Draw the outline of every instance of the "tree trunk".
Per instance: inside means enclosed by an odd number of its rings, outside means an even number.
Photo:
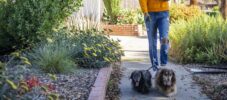
[[[198,5],[198,0],[190,0],[190,5]]]
[[[227,0],[222,0],[221,4],[220,11],[222,15],[225,20],[227,19]]]

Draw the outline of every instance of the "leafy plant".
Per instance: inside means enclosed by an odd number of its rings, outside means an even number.
[[[124,24],[144,24],[144,17],[142,11],[139,9],[133,10],[121,9],[123,10],[119,10],[119,12],[116,16],[116,19],[113,21],[112,22],[109,16],[108,17],[105,11],[104,14],[104,15],[102,19],[104,22],[109,22],[109,24],[121,24],[119,25]]]
[[[76,43],[77,51],[79,51],[74,56],[76,63],[82,67],[92,68],[93,67],[104,67],[110,63],[120,61],[121,57],[121,56],[123,53],[120,46],[118,42],[111,39],[106,35],[104,31],[100,31],[96,29],[88,29],[90,30],[86,30],[74,31],[75,37],[73,37],[73,41]]]
[[[174,5],[174,4],[170,6],[170,22],[172,23],[179,20],[189,20],[194,18],[195,17],[199,16],[203,14],[200,8],[196,6],[190,6],[188,7],[184,5]]]
[[[142,24],[145,22],[143,20],[144,18],[142,13],[141,10],[121,10],[121,11],[117,19],[116,25],[117,24]]]
[[[31,62],[25,57],[21,56],[22,55],[18,52],[13,52],[15,53],[12,53],[9,61],[5,64],[0,63],[1,68],[0,79],[0,99],[14,99],[18,98],[18,97],[22,91],[26,92],[25,91],[26,87],[22,86],[22,88],[19,84],[18,81],[24,78],[22,75],[23,74],[25,74],[29,69],[26,68],[29,66],[30,66],[30,64],[26,64]],[[27,63],[23,63],[26,61]],[[23,87],[23,90],[22,89]]]
[[[206,15],[204,15],[196,18],[190,21],[181,20],[171,25],[170,36],[172,46],[170,50],[170,55],[175,58],[180,62],[185,63],[203,63],[214,64],[225,63],[227,60],[227,52],[226,54],[227,46],[227,41],[226,43],[227,35],[227,28],[226,30],[227,25],[227,21],[224,21],[220,16],[218,17],[210,17]]]
[[[46,38],[51,36],[53,32],[54,31],[58,30],[62,25],[63,21],[70,15],[74,12],[78,10],[81,5],[81,0],[0,0],[0,39],[0,53],[10,52],[10,51],[27,47],[33,46],[34,44],[44,40],[46,40]]]

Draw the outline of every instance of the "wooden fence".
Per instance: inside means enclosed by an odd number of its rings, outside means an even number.
[[[101,21],[101,18],[104,11],[104,7],[103,0],[83,0],[83,7],[81,7],[81,9],[77,12],[76,12],[71,16],[78,20],[82,18],[82,17],[84,18],[88,18],[92,20],[92,21],[99,22]],[[122,8],[127,9],[138,9],[139,7],[139,0],[122,0],[121,5]]]
[[[72,16],[78,18],[78,19],[83,18],[81,17],[92,19],[90,20],[95,21],[99,22],[101,18],[102,12],[101,12],[102,10],[100,9],[103,9],[102,0],[83,0],[83,7],[81,7],[79,11],[74,13]]]

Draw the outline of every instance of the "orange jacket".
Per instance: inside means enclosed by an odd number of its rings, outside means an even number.
[[[162,0],[139,0],[141,8],[144,13],[149,12],[153,12],[168,11],[169,10],[169,6],[168,1]]]

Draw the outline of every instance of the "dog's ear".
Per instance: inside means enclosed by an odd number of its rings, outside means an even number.
[[[160,69],[158,73],[157,74],[157,78],[156,76],[157,82],[157,84],[162,85],[163,85],[163,81],[162,77],[163,79],[164,69]]]
[[[171,69],[172,75],[172,80],[171,80],[173,85],[176,84],[176,76],[174,71],[172,70]]]
[[[135,72],[132,72],[129,78],[130,79],[132,79]]]

